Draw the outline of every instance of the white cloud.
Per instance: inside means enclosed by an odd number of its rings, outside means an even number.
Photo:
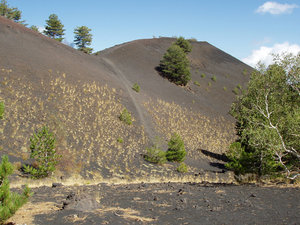
[[[269,13],[275,15],[286,13],[290,13],[292,12],[294,8],[298,8],[299,6],[295,4],[282,4],[275,2],[267,1],[269,2],[266,2],[262,5],[255,11],[258,13]]]
[[[298,54],[300,51],[300,46],[296,44],[289,44],[289,42],[286,42],[282,43],[276,44],[271,47],[261,46],[259,49],[253,50],[251,55],[241,60],[245,63],[253,67],[255,67],[259,61],[260,62],[261,62],[268,66],[269,65],[273,63],[273,58],[272,54],[276,54],[291,53],[294,55]]]
[[[39,25],[38,30],[41,34],[42,33],[45,31],[45,27],[40,27]]]

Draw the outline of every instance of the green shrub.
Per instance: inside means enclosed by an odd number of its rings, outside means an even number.
[[[181,164],[180,162],[180,164],[177,168],[176,170],[180,173],[184,173],[188,172],[188,168],[186,164],[182,162]]]
[[[247,76],[246,75],[248,74],[247,69],[244,69],[243,71],[243,75]]]
[[[131,115],[126,108],[121,112],[121,113],[119,117],[119,119],[129,125],[133,124],[132,123],[132,120]]]
[[[237,88],[240,90],[242,90],[242,86],[239,84],[238,83]]]
[[[217,79],[215,75],[213,75],[211,79],[212,81],[216,82]]]
[[[159,164],[163,164],[167,161],[166,156],[166,152],[162,151],[155,143],[152,147],[148,148],[147,147],[147,152],[145,156],[144,157],[145,160],[152,163]]]
[[[186,152],[183,140],[182,139],[177,133],[174,133],[168,143],[168,149],[166,155],[168,161],[173,161],[182,162],[185,160]]]
[[[205,72],[204,74],[203,72],[201,75],[202,78],[205,78],[206,76]]]
[[[198,86],[200,86],[200,83],[198,81],[194,81],[194,84]]]
[[[4,224],[5,221],[13,215],[14,215],[17,210],[24,204],[26,203],[31,194],[29,189],[26,185],[25,187],[22,194],[21,195],[16,193],[10,192],[10,187],[9,183],[8,176],[12,174],[13,170],[13,168],[12,164],[8,161],[8,156],[4,155],[0,164],[0,218],[0,224]]]
[[[140,90],[140,86],[136,83],[135,83],[132,88],[134,91],[139,92]]]
[[[123,143],[125,141],[121,138],[118,138],[117,141],[119,143]]]
[[[30,139],[30,147],[31,151],[30,158],[35,159],[37,163],[36,167],[29,165],[24,165],[24,172],[32,175],[32,178],[41,178],[49,176],[55,169],[55,167],[59,161],[62,156],[57,154],[55,148],[55,144],[56,140],[53,133],[49,131],[48,126],[43,126],[43,127],[33,134],[33,135]]]
[[[208,83],[209,88],[212,84],[211,82],[208,82]]]
[[[0,102],[0,119],[3,119],[4,117],[4,113],[5,107],[4,102]]]
[[[227,91],[227,87],[223,87],[223,90],[226,91]]]

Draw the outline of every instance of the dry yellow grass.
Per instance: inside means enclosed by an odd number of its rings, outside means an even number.
[[[84,176],[89,176],[88,169],[93,170],[93,173],[100,173],[104,169],[112,174],[123,174],[132,170],[131,166],[133,165],[134,157],[147,141],[142,127],[135,125],[129,126],[121,122],[118,117],[124,107],[116,96],[117,90],[95,82],[76,82],[69,80],[67,73],[48,71],[48,77],[44,79],[34,80],[34,83],[30,82],[20,74],[15,74],[11,69],[2,69],[0,72],[0,98],[5,99],[5,119],[0,122],[1,127],[3,131],[1,140],[4,147],[4,153],[20,158],[20,151],[23,155],[22,158],[26,159],[25,154],[28,156],[29,138],[36,129],[44,125],[48,125],[55,134],[57,141],[57,151],[64,156],[58,166],[60,170],[83,175]],[[122,138],[125,142],[121,145],[117,141],[118,138]]]
[[[164,135],[166,139],[170,139],[172,133],[176,132],[181,135],[188,150],[188,156],[195,159],[202,157],[206,157],[201,153],[200,149],[208,150],[208,151],[221,154],[226,151],[230,143],[234,141],[235,137],[234,133],[234,124],[225,120],[223,117],[212,118],[202,115],[198,112],[194,112],[187,108],[184,108],[176,104],[163,101],[159,99],[155,101],[152,100],[146,103],[145,106],[150,114],[151,114],[154,121],[160,132]]]

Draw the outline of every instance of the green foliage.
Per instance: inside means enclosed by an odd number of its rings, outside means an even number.
[[[49,37],[53,39],[57,40],[61,42],[64,38],[63,39],[65,29],[64,28],[63,30],[64,26],[58,18],[59,17],[55,14],[51,14],[48,20],[46,20],[46,24],[44,34]]]
[[[238,83],[237,88],[240,90],[242,90],[242,86],[239,84]]]
[[[6,0],[1,0],[0,5],[0,16],[3,16],[7,18],[15,21],[16,22],[20,23],[24,23],[24,21],[20,21],[21,19],[21,11],[16,8],[10,8]]]
[[[227,87],[224,86],[223,89],[225,91],[227,91]]]
[[[134,91],[139,92],[140,90],[140,86],[136,83],[135,83],[132,88]]]
[[[76,28],[75,28],[74,32],[75,36],[74,41],[75,45],[79,48],[77,49],[84,52],[84,53],[91,54],[93,50],[93,49],[86,46],[90,46],[92,41],[92,34],[89,32],[92,30],[85,26],[81,26]]]
[[[57,154],[55,148],[55,144],[56,140],[53,133],[49,131],[48,127],[47,126],[43,126],[43,127],[33,134],[33,135],[30,139],[30,145],[31,153],[30,158],[31,158],[35,159],[37,163],[37,167],[35,168],[31,166],[24,166],[24,171],[27,173],[31,174],[33,178],[41,178],[49,176],[55,169],[55,167],[59,161],[60,157],[62,156]]]
[[[177,45],[173,44],[171,46],[164,55],[163,58],[160,63],[160,69],[162,73],[162,75],[166,77],[172,82],[173,82],[178,85],[183,85],[185,86],[191,78],[190,70],[189,66],[189,62],[185,53],[182,48]]]
[[[39,30],[37,26],[33,25],[30,27],[30,29],[35,31],[38,32],[39,32]]]
[[[186,164],[182,162],[181,164],[180,162],[180,164],[177,168],[176,170],[180,173],[187,173],[188,172],[188,168]]]
[[[200,83],[198,81],[194,81],[194,84],[198,86],[200,86]]]
[[[0,102],[0,119],[3,119],[4,117],[5,107],[4,102]]]
[[[174,133],[168,143],[168,150],[166,154],[167,160],[169,161],[173,161],[182,162],[185,160],[186,152],[185,148],[184,143],[180,135],[176,133]]]
[[[203,72],[201,75],[202,78],[205,78],[206,76],[205,72],[204,74]]]
[[[293,179],[299,175],[300,161],[300,106],[299,93],[295,87],[298,83],[294,83],[289,77],[289,73],[291,73],[291,69],[287,70],[281,65],[279,60],[279,62],[268,67],[268,69],[254,72],[251,76],[247,91],[241,94],[232,106],[231,113],[237,120],[237,131],[240,138],[240,146],[235,145],[230,151],[228,156],[232,161],[227,165],[239,173],[248,172],[253,172],[261,175],[285,172],[287,177]],[[298,55],[298,61],[290,61],[289,68],[300,68],[300,55]],[[300,74],[298,69],[298,73],[293,73],[299,80]],[[293,63],[298,62],[298,64]]]
[[[208,82],[208,83],[209,88],[212,84],[211,82]]]
[[[12,174],[13,170],[13,166],[12,165],[9,161],[7,156],[6,155],[2,157],[2,160],[0,164],[0,224],[2,224],[16,212],[22,205],[26,203],[31,194],[30,189],[26,186],[21,195],[16,193],[10,192],[10,190],[8,176]]]
[[[216,82],[217,80],[216,76],[214,74],[211,79],[212,81]]]
[[[166,152],[162,151],[158,146],[159,145],[155,144],[152,147],[148,148],[147,149],[147,153],[144,157],[145,160],[152,163],[159,164],[163,164],[167,161],[166,156]]]
[[[128,125],[131,125],[132,124],[132,120],[131,115],[126,108],[121,112],[121,113],[119,117],[120,120],[124,122]]]
[[[243,75],[245,75],[245,77],[248,73],[247,69],[243,69]]]
[[[190,52],[191,52],[192,48],[192,46],[189,41],[182,37],[179,37],[174,43],[174,44],[179,46],[179,47],[183,49],[184,53],[186,53],[186,54]]]

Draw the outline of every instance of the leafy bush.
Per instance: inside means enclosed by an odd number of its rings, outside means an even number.
[[[226,91],[227,91],[227,87],[223,87],[223,90]]]
[[[205,78],[206,76],[205,72],[204,74],[203,72],[201,75],[202,78]]]
[[[167,161],[166,156],[166,152],[162,151],[155,143],[152,147],[148,148],[147,149],[147,153],[144,157],[146,161],[153,163],[159,164],[163,164]]]
[[[52,173],[55,169],[55,167],[59,161],[61,155],[56,154],[55,145],[56,140],[53,133],[49,131],[48,127],[47,126],[43,126],[43,127],[33,134],[33,135],[30,139],[31,144],[30,145],[31,153],[30,158],[35,159],[37,163],[37,164],[36,168],[30,165],[24,165],[24,171],[27,173],[31,174],[33,178],[41,178],[46,177]]]
[[[242,90],[242,86],[239,84],[238,83],[237,88],[240,90]]]
[[[251,171],[259,175],[274,174],[285,174],[287,178],[294,179],[300,175],[300,141],[299,136],[300,120],[299,81],[300,55],[294,58],[284,58],[283,61],[279,61],[265,69],[253,72],[246,91],[241,94],[232,106],[231,113],[237,120],[237,132],[239,136],[240,145],[235,144],[229,152],[228,157],[233,161],[228,164],[237,172]]]
[[[191,52],[192,48],[192,47],[189,41],[182,37],[181,37],[177,38],[177,39],[174,44],[179,46],[179,47],[183,49],[184,53],[186,53],[186,54],[190,52]]]
[[[4,117],[4,113],[5,107],[4,102],[0,102],[0,119],[3,119]]]
[[[121,113],[119,117],[119,119],[129,125],[133,124],[132,123],[132,120],[131,115],[126,108],[121,112]]]
[[[177,133],[174,133],[168,143],[168,149],[166,155],[168,161],[173,161],[182,162],[185,160],[186,152],[183,140],[182,139]]]
[[[132,88],[134,91],[139,92],[140,90],[140,86],[136,83],[135,83]]]
[[[185,53],[182,48],[177,45],[173,44],[167,51],[164,55],[162,61],[161,59],[159,70],[161,71],[162,75],[169,79],[172,83],[173,82],[178,85],[184,85],[184,86],[190,81],[191,77],[189,65],[189,62]]]
[[[209,88],[212,84],[211,82],[208,82],[208,83]]]
[[[211,79],[212,81],[216,82],[217,79],[215,75],[213,75]]]
[[[180,164],[177,168],[176,170],[180,173],[184,173],[188,172],[188,168],[186,164],[184,163],[180,163]]]
[[[21,195],[16,193],[10,192],[10,187],[9,183],[8,176],[12,174],[13,170],[13,166],[12,165],[9,161],[7,156],[6,155],[2,157],[2,160],[0,164],[0,224],[2,224],[16,212],[22,205],[26,203],[31,194],[30,189],[26,186],[23,191]]]

